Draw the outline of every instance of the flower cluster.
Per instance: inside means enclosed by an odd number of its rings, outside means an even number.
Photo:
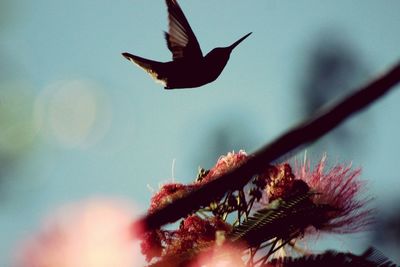
[[[230,231],[232,225],[230,225],[218,217],[212,217],[203,219],[195,214],[186,218],[182,221],[179,229],[175,231],[162,230],[160,229],[146,233],[142,238],[143,241],[141,247],[143,253],[149,262],[154,258],[164,256],[175,255],[209,242],[214,242],[216,239],[216,234],[219,232],[225,233]],[[241,165],[247,159],[247,154],[242,150],[237,153],[230,152],[226,155],[219,158],[216,165],[212,169],[207,171],[201,170],[197,179],[194,183],[186,185],[178,183],[171,183],[163,185],[157,193],[152,197],[149,210],[149,214],[180,198],[204,184],[213,180],[225,173]]]
[[[365,230],[372,221],[371,210],[367,206],[369,199],[360,197],[364,184],[359,178],[362,169],[352,169],[350,165],[337,165],[327,170],[326,165],[327,156],[323,156],[314,168],[310,168],[310,162],[305,160],[303,164],[295,163],[294,172],[288,163],[272,166],[270,166],[264,176],[267,181],[267,185],[265,189],[266,199],[270,202],[279,198],[286,199],[303,193],[309,191],[315,192],[312,198],[312,203],[317,206],[323,206],[327,208],[316,209],[318,218],[323,218],[319,225],[314,225],[320,230],[337,233],[352,233]]]
[[[219,158],[216,165],[210,170],[205,171],[204,169],[201,169],[197,179],[194,183],[186,185],[179,183],[171,183],[163,185],[157,193],[152,197],[149,210],[149,214],[159,209],[172,202],[176,199],[180,198],[187,194],[206,183],[211,181],[241,165],[247,158],[247,154],[241,149],[238,153],[230,152],[226,155]]]
[[[191,215],[182,221],[178,230],[158,230],[145,233],[141,246],[142,250],[142,253],[146,255],[146,259],[149,261],[156,257],[166,257],[183,254],[195,249],[206,247],[212,244],[216,241],[219,233],[222,237],[226,233],[231,231],[231,226],[227,223],[217,217],[214,217],[203,219],[196,215]]]
[[[142,240],[142,252],[146,257],[148,261],[159,262],[171,256],[199,254],[206,248],[211,248],[222,244],[231,246],[246,243],[244,251],[248,249],[247,266],[255,266],[259,263],[264,262],[276,251],[285,244],[310,233],[318,231],[326,231],[340,233],[350,233],[363,230],[371,221],[370,210],[366,208],[367,200],[360,199],[358,195],[364,184],[359,179],[360,169],[353,170],[350,166],[338,165],[326,170],[326,156],[312,169],[307,161],[303,164],[293,164],[285,163],[267,166],[264,172],[253,177],[252,183],[239,190],[227,192],[226,196],[215,200],[207,207],[203,207],[182,220],[178,230],[169,230],[159,229],[146,233]],[[188,185],[173,183],[164,185],[152,198],[149,212],[153,212],[201,186],[240,166],[248,159],[248,155],[242,150],[237,153],[231,152],[219,158],[215,166],[209,170],[201,169],[196,181]],[[261,247],[268,244],[272,246],[269,254],[262,259],[255,260],[256,251]]]

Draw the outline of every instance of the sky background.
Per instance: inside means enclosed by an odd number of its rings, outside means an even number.
[[[38,227],[46,216],[66,204],[93,198],[114,198],[132,201],[143,211],[147,208],[153,189],[168,181],[190,182],[195,178],[198,166],[210,168],[220,155],[235,150],[244,149],[250,153],[302,120],[317,107],[346,93],[383,72],[400,59],[400,2],[395,0],[335,1],[289,1],[257,0],[252,2],[220,0],[181,0],[180,4],[198,39],[204,54],[216,47],[229,45],[248,32],[254,33],[235,49],[224,71],[216,81],[198,89],[165,91],[144,72],[123,58],[120,53],[126,52],[161,61],[169,61],[171,56],[163,37],[163,31],[167,29],[167,14],[164,1],[126,0],[116,1],[62,0],[3,0],[0,4],[0,169],[0,266],[10,266],[13,252],[18,243]],[[374,204],[381,213],[389,213],[399,206],[397,197],[400,184],[399,163],[400,134],[399,113],[400,90],[394,90],[361,115],[351,119],[341,128],[306,150],[310,159],[318,159],[325,151],[332,163],[350,162],[363,168],[363,178],[368,180],[369,194],[375,197]],[[369,234],[335,238],[325,246],[360,252],[371,242]],[[395,247],[381,243],[375,245],[394,259],[400,260]]]

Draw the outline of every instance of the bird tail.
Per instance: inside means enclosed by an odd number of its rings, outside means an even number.
[[[124,52],[126,53],[122,53],[123,56],[130,61],[143,69],[149,74],[151,75],[153,79],[164,84],[166,83],[165,77],[166,76],[162,74],[163,72],[163,67],[164,63],[147,59],[137,56]]]

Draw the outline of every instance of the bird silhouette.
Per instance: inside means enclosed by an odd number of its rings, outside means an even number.
[[[169,27],[168,32],[165,32],[165,37],[169,50],[171,51],[173,60],[168,62],[160,62],[147,59],[127,53],[122,53],[123,56],[143,69],[147,72],[158,82],[162,83],[165,89],[192,88],[201,86],[216,80],[224,68],[228,61],[231,53],[234,48],[251,34],[251,32],[247,34],[229,46],[225,47],[219,47],[212,50],[205,56],[203,56],[199,43],[177,1],[175,0],[166,0],[166,4],[168,9],[168,15]]]

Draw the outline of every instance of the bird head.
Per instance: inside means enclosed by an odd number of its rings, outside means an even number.
[[[219,47],[212,50],[207,56],[208,57],[216,59],[222,63],[222,61],[225,65],[226,63],[229,59],[231,53],[236,46],[237,46],[253,32],[250,32],[229,46],[225,47]]]
[[[247,34],[235,42],[231,45],[225,48],[226,49],[231,52],[231,51],[245,39],[250,35],[253,33],[251,32]]]

